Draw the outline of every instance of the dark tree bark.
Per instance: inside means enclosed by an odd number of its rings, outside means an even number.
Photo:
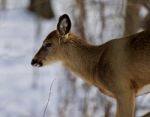
[[[138,31],[140,25],[139,21],[140,23],[140,17],[139,13],[140,9],[140,4],[139,6],[138,1],[134,0],[127,0],[126,14],[125,21],[125,28],[124,35],[129,35],[134,33]]]
[[[6,8],[7,0],[1,0],[0,2],[1,6],[1,10],[6,10]]]
[[[150,2],[147,1],[149,0],[143,0],[142,5],[148,10],[148,14],[144,17],[144,20],[143,18],[141,23],[142,24],[142,28],[145,30],[150,29]]]
[[[85,3],[85,0],[76,0],[76,6],[79,11],[79,14],[78,12],[79,16],[76,16],[74,17],[75,21],[75,26],[77,27],[75,27],[77,31],[84,40],[85,38],[85,34],[84,30],[85,32],[84,26],[85,28],[84,24],[86,17]]]
[[[29,11],[30,11],[37,15],[47,19],[53,18],[54,17],[54,13],[52,8],[50,0],[31,0],[30,2],[29,9],[28,7]]]

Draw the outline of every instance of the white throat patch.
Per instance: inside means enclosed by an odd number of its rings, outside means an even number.
[[[137,96],[139,96],[145,94],[150,93],[150,84],[147,85],[143,87],[138,91]]]

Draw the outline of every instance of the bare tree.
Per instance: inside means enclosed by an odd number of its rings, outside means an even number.
[[[125,28],[124,35],[129,35],[134,33],[137,32],[140,26],[140,22],[139,24],[140,20],[140,14],[139,16],[140,7],[139,2],[135,0],[127,0],[126,14],[125,19]]]
[[[30,9],[28,10],[34,13],[39,16],[41,16],[45,18],[49,19],[54,17],[54,13],[51,5],[51,1],[49,0],[31,0],[30,3],[30,5],[28,9]]]
[[[1,8],[1,10],[6,10],[6,8],[7,0],[0,0]]]
[[[78,15],[80,16],[74,16],[76,29],[77,31],[81,36],[81,38],[82,36],[84,40],[85,38],[85,32],[83,31],[85,31],[84,27],[85,29],[84,23],[85,25],[84,21],[85,23],[86,17],[85,2],[85,0],[76,0],[76,8],[79,10],[78,13],[79,11]]]
[[[147,1],[149,0],[143,0],[142,5],[147,9],[148,13],[141,21],[143,22],[141,22],[143,30],[144,29],[150,29],[150,2]]]

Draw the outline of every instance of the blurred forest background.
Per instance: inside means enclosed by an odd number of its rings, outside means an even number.
[[[60,65],[58,64],[38,69],[31,66],[30,65],[31,60],[35,53],[39,48],[47,34],[56,28],[57,22],[60,15],[67,13],[71,18],[73,26],[71,31],[75,32],[89,42],[95,44],[102,44],[109,40],[129,35],[142,30],[150,29],[150,4],[149,0],[0,0],[0,117],[42,117],[48,98],[49,92],[51,93],[50,100],[45,117],[114,117],[114,115],[116,104],[115,100],[102,94],[94,87],[87,84],[78,78],[77,78]],[[136,117],[137,115],[139,117],[150,111],[150,94],[137,97]],[[54,78],[55,80],[50,92],[50,86]]]

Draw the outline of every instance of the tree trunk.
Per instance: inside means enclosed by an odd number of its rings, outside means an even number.
[[[54,17],[54,13],[51,5],[51,1],[49,0],[31,0],[30,3],[29,8],[28,6],[29,11],[30,11],[37,15],[47,19],[50,19]]]
[[[125,26],[124,35],[127,36],[125,35],[130,35],[137,32],[139,30],[140,24],[140,13],[139,15],[140,11],[139,13],[140,9],[140,4],[138,4],[138,1],[134,0],[127,0],[126,14],[125,19]]]
[[[142,28],[145,30],[149,30],[150,28],[150,2],[146,1],[148,0],[143,0],[142,5],[147,9],[148,13],[144,18],[141,23],[142,24]]]
[[[0,2],[0,6],[1,10],[6,10],[6,8],[7,0],[1,0]]]

